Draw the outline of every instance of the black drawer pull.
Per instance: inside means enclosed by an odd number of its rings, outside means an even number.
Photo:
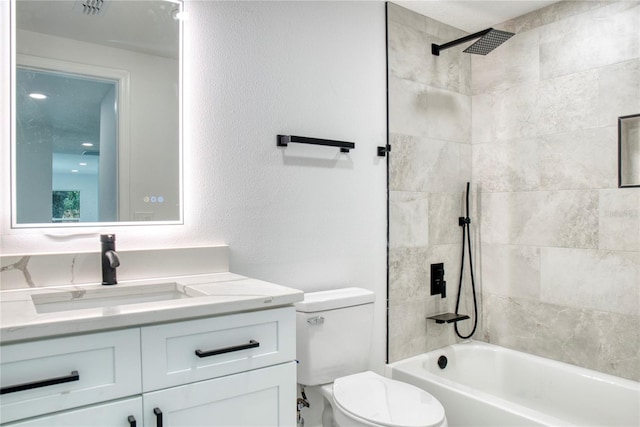
[[[156,427],[162,427],[163,425],[163,415],[162,411],[158,408],[157,407],[153,409],[153,412],[156,417]]]
[[[70,375],[38,381],[20,384],[12,386],[4,387],[0,389],[0,395],[10,393],[16,392],[53,385],[76,381],[80,379],[78,371],[72,371]]]
[[[198,350],[194,350],[196,355],[201,358],[232,352],[239,351],[252,348],[256,348],[260,346],[260,343],[254,340],[250,340],[248,344],[244,344],[215,350],[206,351]]]
[[[127,419],[128,422],[130,427],[137,427],[137,423],[135,417],[133,415],[129,415]]]

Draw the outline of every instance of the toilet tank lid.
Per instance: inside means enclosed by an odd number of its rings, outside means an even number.
[[[294,304],[296,311],[308,313],[313,312],[329,310],[371,303],[375,301],[375,295],[372,291],[365,289],[353,287],[345,288],[323,291],[304,293],[304,300]]]

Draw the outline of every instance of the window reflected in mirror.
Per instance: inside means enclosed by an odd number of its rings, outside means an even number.
[[[66,191],[59,191],[54,190],[52,196],[52,222],[56,223],[63,222],[79,222],[81,218],[80,211],[80,191],[76,190]]]

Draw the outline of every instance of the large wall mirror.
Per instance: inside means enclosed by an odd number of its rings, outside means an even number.
[[[182,2],[174,0],[14,0],[12,7],[15,36],[13,46],[12,213],[12,227],[50,227],[116,224],[177,223],[182,222],[181,67]]]

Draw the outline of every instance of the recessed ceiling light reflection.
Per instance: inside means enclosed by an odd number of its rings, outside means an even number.
[[[88,147],[92,147],[94,144],[89,142],[85,142],[81,144],[83,145],[82,146]]]
[[[82,162],[78,164],[81,166],[87,166],[87,163],[86,162]]]
[[[35,92],[33,93],[29,93],[29,97],[33,98],[31,99],[41,100],[45,99],[48,97],[44,94],[40,93],[35,93]]]
[[[183,21],[188,20],[189,14],[188,16],[188,12],[182,11],[177,10],[179,9],[175,9],[172,11],[172,15],[174,20],[179,20]]]
[[[77,173],[80,172],[76,169],[72,169],[71,172],[73,173]]]

